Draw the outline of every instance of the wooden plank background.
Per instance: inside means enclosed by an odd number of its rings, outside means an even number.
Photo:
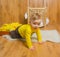
[[[24,23],[24,14],[26,11],[27,6],[27,2],[23,0],[0,0],[0,24],[9,23],[13,22],[17,22]]]
[[[0,26],[5,23],[18,22],[22,23],[26,23],[24,17],[25,12],[27,12],[27,1],[29,0],[0,0]],[[59,4],[60,1],[58,0],[46,0],[47,2],[48,14],[49,20],[50,18],[50,23],[57,24],[55,23],[59,24],[60,22],[60,2]],[[31,6],[35,7],[39,7],[43,6],[43,0],[30,0],[30,6],[33,7]]]

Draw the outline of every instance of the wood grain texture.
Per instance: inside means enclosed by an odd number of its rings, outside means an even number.
[[[42,44],[34,43],[32,44],[35,46],[35,50],[33,51],[29,50],[24,44],[24,43],[18,40],[14,41],[10,41],[4,38],[0,37],[0,57],[60,57],[60,50],[59,52],[60,48],[60,43],[56,43],[50,42],[48,41]]]
[[[24,23],[24,13],[26,12],[27,2],[23,0],[0,0],[0,24],[9,23],[13,22],[17,22]]]
[[[18,22],[22,23],[26,23],[24,17],[25,12],[27,12],[27,5],[28,7],[27,2],[29,0],[0,0],[0,26],[5,23]],[[47,10],[48,10],[47,14],[49,19],[50,19],[50,23],[53,24],[60,24],[60,2],[59,4],[60,1],[58,0],[46,0],[47,2]],[[44,3],[43,1],[45,0],[30,0],[30,7],[43,7]]]

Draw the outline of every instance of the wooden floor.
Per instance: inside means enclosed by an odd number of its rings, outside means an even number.
[[[33,51],[29,50],[24,44],[24,43],[18,40],[12,41],[6,40],[8,39],[2,38],[0,35],[0,57],[60,57],[60,43],[56,43],[48,41],[42,44],[34,43],[32,44],[35,46],[35,50]],[[49,25],[47,29],[51,29],[49,28],[53,29],[57,29],[58,33],[60,30],[60,28],[59,27],[55,28],[57,27],[53,28],[53,26],[50,27]]]
[[[51,42],[48,41],[42,44],[41,45],[37,43],[33,43],[34,47],[35,45],[35,50],[33,51],[29,50],[24,44],[23,42],[22,44],[22,42],[18,40],[14,41],[9,41],[1,37],[0,38],[0,57],[60,57],[60,44],[59,43],[55,43]]]

